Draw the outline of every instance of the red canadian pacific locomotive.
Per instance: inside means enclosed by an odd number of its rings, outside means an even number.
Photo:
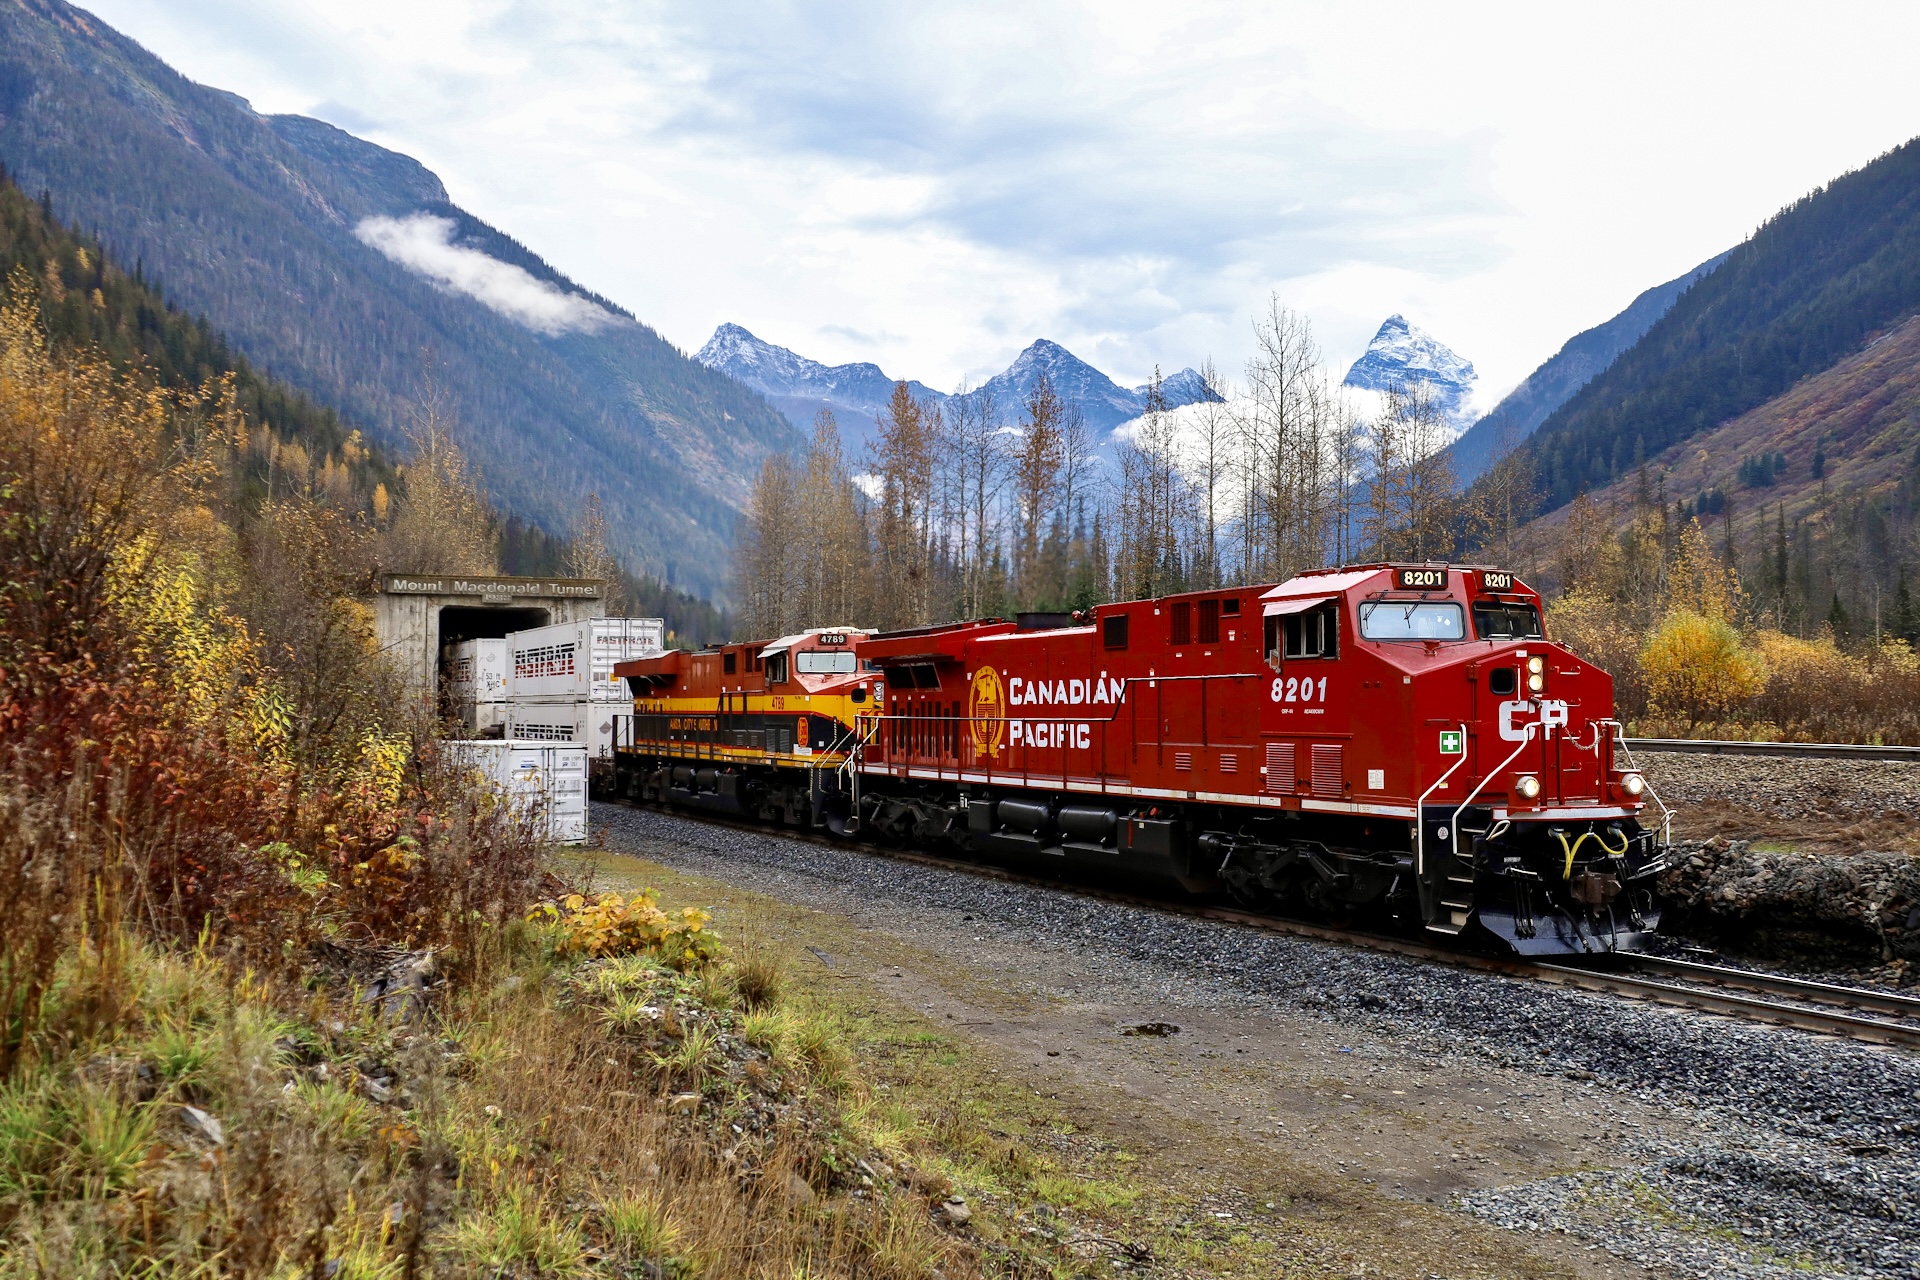
[[[616,752],[617,786],[626,795],[965,851],[969,856],[1068,862],[1115,873],[1171,877],[1192,890],[1225,889],[1256,909],[1307,907],[1334,918],[1379,913],[1436,933],[1497,939],[1525,955],[1636,950],[1658,921],[1651,880],[1666,865],[1664,832],[1643,822],[1651,794],[1625,754],[1608,675],[1543,637],[1538,596],[1510,573],[1471,566],[1370,565],[1309,573],[1273,587],[1228,589],[1099,606],[1083,616],[1043,615],[874,634],[844,628],[627,663],[617,669],[635,690],[635,720]]]

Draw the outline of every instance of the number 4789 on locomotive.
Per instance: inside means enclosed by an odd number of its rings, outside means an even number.
[[[1667,865],[1664,826],[1647,822],[1651,791],[1627,754],[1608,675],[1544,637],[1538,595],[1507,571],[1468,566],[1374,564],[1307,573],[1273,587],[1228,589],[1098,606],[1084,616],[1042,615],[878,634],[842,630],[679,657],[752,676],[726,689],[691,680],[678,689],[707,713],[780,695],[796,678],[787,657],[831,634],[839,678],[811,698],[842,727],[824,752],[800,761],[763,750],[715,763],[713,805],[905,842],[945,845],[977,857],[1074,864],[1115,875],[1170,876],[1193,890],[1224,887],[1253,908],[1314,911],[1333,918],[1387,917],[1414,928],[1494,942],[1528,955],[1639,949],[1658,921],[1651,881]],[[636,743],[618,753],[623,787],[673,768],[655,744]],[[658,666],[676,655],[624,665],[644,710],[669,707]]]

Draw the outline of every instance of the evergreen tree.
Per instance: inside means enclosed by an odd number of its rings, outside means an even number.
[[[1908,586],[1905,564],[1899,567],[1892,629],[1895,636],[1912,644],[1920,637],[1920,617],[1916,617],[1915,609]]]
[[[1851,626],[1848,614],[1841,603],[1837,591],[1833,595],[1827,618],[1828,624],[1836,638],[1844,638],[1851,635]]]
[[[1789,551],[1784,514],[1784,503],[1776,503],[1776,528],[1774,558],[1774,593],[1778,607],[1784,617],[1789,571]]]

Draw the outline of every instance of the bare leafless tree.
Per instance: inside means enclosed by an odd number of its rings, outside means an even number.
[[[793,460],[783,454],[769,454],[763,462],[737,536],[734,567],[735,597],[739,603],[738,626],[741,638],[771,637],[790,633],[797,621],[800,586],[790,549],[799,531],[798,487]]]
[[[1369,439],[1370,498],[1364,531],[1374,554],[1382,558],[1443,559],[1451,555],[1454,541],[1455,491],[1445,420],[1431,386],[1423,381],[1388,387],[1382,409],[1372,423]]]
[[[622,616],[626,606],[623,581],[618,561],[608,545],[605,515],[597,491],[589,495],[575,524],[565,557],[567,570],[573,577],[602,580],[606,584],[603,605],[608,616]]]
[[[1186,552],[1193,506],[1191,486],[1180,470],[1176,421],[1166,406],[1157,366],[1150,382],[1144,411],[1129,437],[1120,443],[1120,489],[1115,503],[1120,543],[1114,571],[1117,589],[1122,598],[1145,598],[1183,589],[1186,583]]]
[[[903,380],[895,385],[886,413],[877,418],[879,436],[874,448],[873,467],[879,483],[877,534],[878,571],[885,586],[873,604],[878,624],[885,627],[913,626],[931,622],[934,527],[934,467],[944,423],[938,407],[922,403]]]
[[[816,416],[809,451],[799,478],[798,509],[801,536],[791,550],[799,571],[799,626],[860,625],[868,609],[868,586],[871,575],[869,536],[860,498],[846,463],[834,414],[823,407]]]
[[[410,458],[402,473],[405,490],[388,530],[382,560],[387,567],[405,572],[486,574],[498,572],[498,541],[490,509],[482,495],[480,479],[455,441],[457,422],[451,396],[435,378],[428,376],[412,409],[407,431]]]
[[[1015,535],[1013,565],[1015,598],[1024,606],[1032,606],[1043,598],[1058,593],[1061,584],[1045,582],[1041,561],[1042,540],[1061,509],[1060,474],[1064,464],[1064,429],[1065,407],[1045,373],[1039,375],[1029,393],[1012,461],[1013,497]]]

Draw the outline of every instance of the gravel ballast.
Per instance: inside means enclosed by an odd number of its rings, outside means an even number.
[[[1786,821],[1854,822],[1883,817],[1912,822],[1920,812],[1920,763],[1863,759],[1826,759],[1791,756],[1717,755],[1670,751],[1641,750],[1633,757],[1664,802],[1674,809],[1721,802]]]
[[[1658,1109],[1672,1122],[1622,1133],[1627,1164],[1462,1194],[1455,1207],[1516,1231],[1558,1232],[1668,1275],[1920,1275],[1920,1060],[1907,1054],[1281,935],[761,833],[708,825],[653,811],[595,804],[592,822],[607,831],[607,847],[910,937],[949,932],[959,919],[983,949],[997,942],[1055,948],[1095,981],[1146,1005],[1244,1011],[1318,1020],[1332,1030],[1361,1026],[1423,1060],[1436,1075],[1496,1067],[1585,1082],[1597,1117],[1629,1101]]]

